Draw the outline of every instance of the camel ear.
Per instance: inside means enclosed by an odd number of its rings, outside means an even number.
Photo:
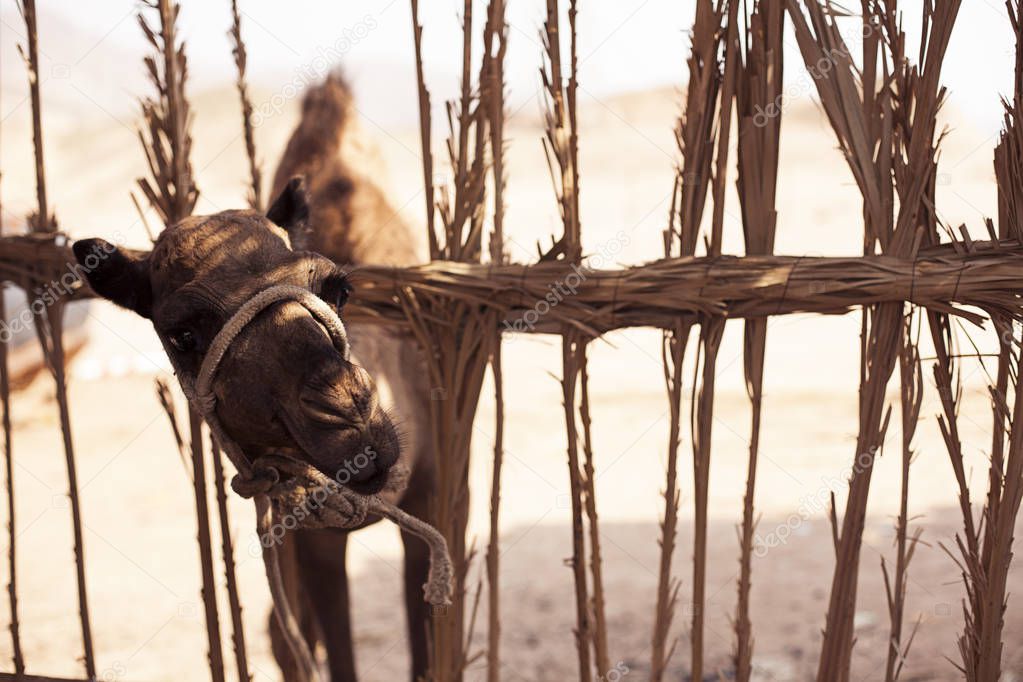
[[[84,276],[95,293],[146,318],[152,317],[152,290],[149,275],[149,253],[123,250],[99,238],[80,240],[74,243],[72,248],[79,265],[78,272]]]
[[[306,250],[309,240],[309,206],[307,193],[303,176],[296,176],[290,180],[268,210],[266,217],[272,222],[282,228],[288,233],[292,249],[297,250]]]

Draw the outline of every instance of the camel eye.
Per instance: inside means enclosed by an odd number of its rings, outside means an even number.
[[[338,310],[342,309],[348,301],[352,288],[346,281],[343,285],[338,288],[338,291],[335,297],[335,305]]]
[[[342,277],[332,277],[323,282],[319,296],[326,302],[334,306],[339,312],[348,301],[352,288],[346,278]]]
[[[194,334],[188,330],[177,330],[168,334],[168,340],[173,347],[180,352],[185,353],[195,350],[197,343]]]

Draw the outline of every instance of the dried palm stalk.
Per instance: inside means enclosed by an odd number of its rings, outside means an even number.
[[[738,193],[741,206],[746,253],[756,255],[773,253],[777,220],[776,200],[783,94],[783,50],[784,6],[782,0],[758,0],[746,27],[745,56],[741,64],[737,94],[738,120]],[[752,673],[753,639],[750,606],[752,575],[753,536],[756,524],[754,508],[760,437],[767,319],[755,319],[746,321],[744,332],[744,374],[751,405],[751,430],[747,476],[740,533],[740,570],[734,627],[736,634],[734,657],[735,674],[737,682],[748,682]]]
[[[17,0],[17,7],[26,25],[27,53],[19,43],[17,48],[27,68],[30,93],[32,116],[33,143],[35,163],[37,210],[28,216],[28,225],[33,232],[55,232],[57,228],[56,216],[49,212],[45,172],[39,70],[38,37],[35,0]]]
[[[83,662],[89,679],[95,679],[95,665],[85,569],[84,542],[82,530],[83,525],[74,449],[71,430],[70,407],[67,392],[66,356],[63,344],[63,308],[66,301],[58,300],[43,310],[38,310],[38,306],[32,306],[34,327],[42,352],[45,365],[54,380],[68,480],[71,509],[76,578],[83,649]],[[34,284],[44,280],[38,275],[29,279]]]
[[[908,639],[903,640],[903,629],[909,566],[922,532],[918,527],[910,538],[908,505],[910,468],[913,458],[912,441],[920,415],[923,393],[923,375],[918,346],[912,331],[912,311],[905,317],[899,358],[901,426],[902,426],[900,507],[896,527],[896,556],[894,577],[890,576],[883,556],[881,562],[890,621],[890,632],[885,677],[886,682],[894,682],[898,680],[921,620],[916,621]]]
[[[34,304],[30,306],[37,338],[41,348],[45,365],[54,381],[68,481],[73,535],[77,593],[83,652],[82,660],[88,679],[95,679],[96,672],[86,580],[82,515],[72,434],[63,341],[63,320],[65,299],[59,298],[42,310]],[[28,70],[32,115],[37,204],[36,211],[26,218],[32,232],[53,234],[57,229],[56,217],[48,209],[44,159],[39,71],[38,35],[34,0],[20,0],[17,5],[26,25],[28,47],[27,52],[19,45],[18,49]],[[41,297],[42,283],[48,281],[37,266],[29,265],[29,276],[21,279],[25,290]],[[25,665],[20,651],[16,649],[15,667]],[[17,623],[12,621],[12,636],[17,640]],[[9,383],[5,375],[4,382],[5,396],[9,396]],[[9,432],[9,415],[5,404],[5,426]],[[13,611],[16,599],[12,579],[11,594]],[[11,562],[13,569],[14,557],[12,543]],[[8,467],[10,467],[10,453],[8,449]],[[8,434],[5,445],[10,446]],[[13,543],[13,515],[11,522]]]
[[[577,385],[582,363],[585,362],[585,346],[578,331],[567,331],[562,340],[562,362],[563,368],[562,393],[565,410],[572,520],[572,556],[570,560],[575,588],[576,610],[576,627],[574,632],[579,666],[579,676],[580,682],[594,678],[591,655],[595,627],[590,610],[589,590],[586,569],[586,547],[584,515],[584,475],[579,466],[579,442],[578,423],[575,413]]]
[[[672,574],[672,560],[677,532],[678,514],[680,492],[677,480],[677,464],[681,425],[681,404],[683,396],[683,380],[682,369],[692,323],[689,319],[679,318],[675,329],[662,333],[662,359],[670,412],[668,458],[664,495],[665,501],[665,512],[660,524],[661,536],[658,541],[660,548],[655,618],[652,640],[651,681],[664,680],[665,671],[678,643],[677,637],[667,644],[677,603],[681,581]]]
[[[178,44],[176,33],[176,22],[181,6],[168,0],[144,0],[143,6],[157,11],[159,16],[159,30],[154,30],[141,12],[138,16],[139,25],[155,54],[145,56],[144,62],[151,84],[156,91],[155,97],[143,99],[141,103],[145,128],[139,130],[138,135],[146,157],[150,178],[139,178],[137,182],[141,190],[166,225],[173,224],[190,215],[194,208],[198,195],[193,176],[190,158],[191,146],[191,114],[184,88],[187,77],[187,62],[184,43]]]
[[[214,467],[214,479],[221,535],[226,585],[232,622],[232,638],[238,677],[243,682],[249,679],[247,655],[242,617],[242,608],[236,579],[230,523],[228,511],[222,453],[214,441],[211,453]],[[243,134],[249,167],[250,183],[247,199],[250,207],[258,211],[262,211],[262,199],[261,195],[262,175],[256,152],[252,119],[253,108],[246,78],[247,62],[247,50],[242,36],[240,13],[237,0],[231,0],[232,24],[228,34],[237,71],[236,84],[241,107]]]
[[[18,607],[15,500],[14,495],[14,466],[12,446],[12,430],[10,412],[10,382],[7,341],[1,341],[0,346],[0,404],[3,410],[2,422],[4,431],[5,477],[7,498],[8,532],[8,582],[7,589],[9,604],[10,622],[9,629],[12,647],[12,661],[16,675],[23,675],[25,670],[24,656],[21,648],[20,623]],[[6,305],[0,295],[0,318],[6,319]]]
[[[594,675],[590,660],[591,647],[597,676],[601,677],[610,670],[598,516],[595,496],[593,454],[590,429],[587,364],[587,345],[591,337],[578,329],[568,329],[562,337],[562,389],[566,424],[568,465],[572,513],[572,567],[576,601],[576,640],[580,680],[588,680]],[[578,264],[582,259],[579,189],[577,96],[578,89],[576,16],[577,3],[571,0],[568,11],[569,27],[568,77],[564,79],[559,6],[558,0],[548,0],[546,19],[541,37],[544,45],[544,67],[542,73],[546,101],[544,146],[563,225],[562,235],[540,259],[546,262],[558,261]],[[587,524],[590,550],[589,562],[593,593],[590,598],[586,566],[586,534]],[[585,462],[580,466],[580,448]]]
[[[605,677],[613,671],[609,653],[608,628],[606,614],[606,600],[604,588],[603,569],[599,524],[595,490],[595,465],[589,403],[588,366],[585,348],[580,355],[579,372],[579,400],[578,417],[582,428],[583,474],[584,502],[588,525],[590,553],[589,563],[593,588],[593,593],[590,603],[590,611],[593,617],[592,641],[594,653],[594,662],[597,667],[598,676]]]
[[[177,20],[181,6],[169,0],[144,0],[137,22],[154,53],[143,58],[146,70],[156,95],[141,101],[144,126],[138,133],[150,175],[137,180],[138,186],[166,226],[172,225],[192,214],[198,196],[191,165],[190,107],[185,92],[187,65],[184,42],[179,43],[177,36]],[[224,664],[217,604],[211,531],[209,518],[202,421],[195,409],[189,409],[189,445],[192,462],[193,490],[196,504],[203,601],[208,643],[208,658],[212,679],[216,682],[224,681]],[[145,9],[154,10],[159,16],[158,30],[152,27],[144,14]]]
[[[867,496],[874,455],[883,443],[891,411],[885,411],[884,391],[893,370],[900,327],[895,324],[903,316],[900,304],[865,309],[861,333],[860,420],[855,462],[845,514],[841,522],[832,499],[832,525],[835,542],[836,561],[817,677],[818,682],[828,681],[845,682],[848,678],[854,641],[853,626],[860,551]],[[877,39],[864,39],[864,72],[862,93],[857,90],[855,66],[833,20],[815,0],[806,1],[814,27],[814,33],[807,27],[802,13],[790,3],[798,41],[807,65],[830,48],[837,62],[827,74],[816,81],[820,97],[863,196],[864,206],[864,252],[871,252],[880,235],[889,236],[893,229],[886,192],[891,180],[885,176],[891,160],[890,101],[885,92],[875,98],[875,80],[869,66],[876,59]],[[883,132],[871,124],[883,118],[889,127]],[[878,147],[877,164],[870,153],[876,142]]]
[[[478,657],[469,653],[474,617],[465,633],[465,580],[473,553],[466,548],[465,534],[468,517],[468,472],[472,426],[486,368],[492,356],[497,322],[495,310],[471,301],[459,301],[402,286],[394,298],[424,350],[434,398],[431,402],[431,434],[439,462],[431,508],[432,523],[445,535],[456,569],[453,603],[445,614],[433,617],[430,644],[430,679],[460,681],[467,666]],[[410,0],[415,41],[425,188],[427,195],[427,229],[432,259],[479,264],[482,254],[486,180],[489,112],[504,105],[493,102],[494,89],[482,86],[474,95],[471,74],[473,21],[471,0],[463,5],[462,77],[460,99],[446,106],[449,135],[445,147],[454,178],[453,186],[435,189],[430,138],[431,118],[429,93],[424,82],[418,2]],[[492,54],[483,59],[479,83],[488,83],[493,66]],[[436,348],[457,349],[455,353],[436,353]],[[485,30],[485,41],[490,30],[499,30],[496,23]],[[443,233],[436,232],[437,216]]]
[[[494,381],[495,403],[495,423],[493,467],[490,496],[490,535],[486,556],[486,566],[488,586],[487,682],[497,682],[500,678],[500,649],[501,633],[500,610],[500,542],[499,527],[501,476],[503,464],[503,441],[504,419],[503,380],[500,332],[496,332],[490,363]]]
[[[425,83],[425,79],[422,56],[422,36],[423,28],[418,19],[418,0],[410,0],[411,6],[418,95],[421,146],[423,167],[424,191],[428,242],[431,261],[440,258],[438,241],[435,229],[435,191],[433,169],[431,107],[430,95]]]
[[[8,580],[7,591],[9,603],[10,623],[9,627],[12,649],[12,661],[16,675],[23,675],[25,670],[24,658],[21,645],[17,582],[16,523],[16,513],[14,475],[14,463],[12,445],[12,428],[10,410],[10,382],[8,352],[9,338],[0,338],[0,407],[2,411],[3,442],[5,466],[5,483],[7,496],[8,536]],[[0,286],[0,320],[7,321],[5,290]],[[2,196],[0,198],[0,236],[4,234]]]
[[[219,524],[221,532],[221,548],[224,564],[224,576],[232,622],[232,641],[235,658],[236,671],[239,682],[247,682],[251,680],[247,658],[247,651],[242,614],[242,607],[235,567],[232,531],[228,510],[226,480],[223,463],[223,454],[217,443],[213,440],[211,451],[214,470],[213,477],[215,488]]]
[[[715,178],[711,178],[717,130],[729,130],[734,89],[736,22],[730,20],[727,34],[723,27],[726,14],[725,3],[700,0],[696,5],[689,61],[689,82],[683,110],[675,132],[682,165],[677,169],[668,229],[664,233],[665,256],[691,257],[695,253],[708,191],[713,187],[714,209],[708,255],[712,258],[720,254],[725,173],[728,150],[727,133],[723,131]],[[665,491],[665,510],[661,525],[659,577],[652,644],[651,680],[661,680],[675,646],[667,644],[680,582],[670,573],[677,525],[678,497],[677,466],[681,413],[682,381],[681,370],[689,335],[696,320],[690,317],[676,320],[663,335],[663,353],[671,416]],[[698,414],[694,422],[694,465],[696,506],[691,651],[691,677],[702,680],[704,599],[706,560],[706,498],[710,445],[710,421],[712,417],[714,361],[723,331],[723,321],[705,318],[701,320],[701,345],[707,359]],[[737,3],[730,2],[726,12],[731,20],[737,15]],[[724,74],[720,61],[723,49],[726,53]]]
[[[926,22],[919,78],[903,78],[903,83],[912,82],[912,92],[899,91],[892,84],[899,70],[910,68],[898,42],[881,40],[877,26],[898,25],[897,3],[892,0],[864,4],[862,81],[837,27],[834,13],[816,0],[804,0],[810,23],[793,0],[788,3],[802,56],[810,69],[825,63],[829,68],[816,67],[815,83],[823,105],[864,199],[864,252],[915,258],[927,226],[926,190],[933,185],[936,150],[933,127],[943,96],[937,79],[960,3],[943,3]],[[854,640],[853,621],[862,534],[873,463],[883,443],[891,409],[885,409],[885,390],[902,347],[903,304],[886,304],[865,308],[863,322],[859,429],[855,459],[846,509],[837,533],[836,561],[817,680],[845,682],[848,678]],[[909,119],[915,124],[912,139],[907,139],[895,123]],[[897,184],[896,173],[910,181]],[[899,205],[896,210],[894,198],[898,184]]]
[[[691,674],[694,679],[703,679],[704,625],[706,610],[706,577],[708,512],[715,387],[718,354],[723,336],[726,319],[718,317],[703,317],[700,321],[700,349],[694,372],[700,372],[694,418],[692,414],[695,519],[694,524],[694,558],[691,643]],[[713,206],[710,238],[707,242],[707,257],[714,258],[721,256],[721,249],[733,100],[735,96],[738,54],[738,0],[728,0],[722,4],[727,18],[726,28],[717,30],[717,40],[723,40],[723,71],[718,103],[719,114],[715,171],[711,179]],[[713,102],[708,102],[708,110],[713,110]]]
[[[1020,341],[1011,319],[992,314],[1000,348],[995,385],[991,387],[993,414],[993,436],[987,499],[977,526],[964,505],[964,533],[956,537],[959,559],[967,594],[963,604],[965,627],[958,643],[961,659],[960,670],[969,682],[986,682],[1000,679],[1003,644],[1004,613],[1007,606],[1007,578],[1012,556],[1013,535],[1023,490],[1023,385],[1019,378]],[[1005,101],[1004,131],[995,152],[995,169],[999,193],[999,235],[1018,240],[1023,234],[1023,192],[1019,183],[1023,180],[1023,58],[1023,27],[1020,22],[1021,4],[1018,0],[1007,0],[1006,7],[1016,38],[1014,93],[1011,101]]]
[[[192,479],[194,485],[201,565],[202,585],[201,595],[203,600],[206,620],[209,647],[208,658],[212,678],[214,682],[222,682],[225,678],[219,619],[216,596],[216,584],[213,567],[212,540],[206,485],[205,452],[203,437],[202,421],[198,418],[193,409],[189,409],[189,448],[192,465]]]
[[[486,112],[490,134],[494,206],[493,211],[493,230],[490,237],[490,263],[501,264],[505,262],[503,223],[505,209],[503,195],[506,179],[504,173],[504,143],[505,90],[504,63],[507,47],[508,28],[505,17],[505,0],[490,0],[484,32],[483,61],[480,79],[481,99],[488,104]],[[501,333],[497,330],[494,337],[490,362],[494,382],[495,416],[494,450],[490,499],[490,534],[486,554],[486,570],[488,586],[487,674],[488,682],[497,682],[500,678],[500,535],[499,530],[501,477],[503,461],[504,411]]]
[[[906,196],[914,189],[914,169],[906,160],[913,153],[914,139],[935,146],[934,160],[929,171],[929,178],[919,199],[920,211],[917,217],[927,243],[937,243],[937,221],[933,209],[935,205],[936,151],[934,122],[943,97],[941,90],[933,100],[927,99],[918,69],[910,66],[905,53],[906,36],[901,27],[901,20],[894,6],[882,11],[876,6],[870,21],[878,29],[870,38],[883,40],[892,68],[890,75],[893,104],[894,184],[900,201],[914,200]],[[894,682],[899,678],[921,620],[917,620],[907,640],[903,634],[909,565],[923,529],[917,529],[910,537],[908,502],[910,468],[913,458],[912,443],[922,404],[922,369],[917,341],[912,330],[913,309],[911,305],[905,315],[899,355],[901,426],[901,473],[900,506],[897,518],[895,544],[896,552],[894,577],[890,576],[883,556],[881,561],[890,621],[890,628],[885,677],[886,682]],[[923,7],[923,27],[930,27],[934,4],[928,0]],[[927,65],[927,41],[929,34],[924,34],[918,62]],[[923,94],[923,111],[917,111],[917,99]],[[927,121],[918,121],[918,115],[931,116]]]
[[[241,20],[237,0],[231,0],[232,26],[228,33],[232,46],[232,53],[237,70],[236,85],[240,102],[242,115],[243,133],[250,174],[250,185],[248,195],[248,202],[251,208],[258,210],[262,209],[261,189],[262,177],[261,169],[257,159],[252,118],[253,108],[246,78],[247,60],[247,52],[241,31]]]

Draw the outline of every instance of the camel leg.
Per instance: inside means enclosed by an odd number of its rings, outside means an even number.
[[[411,659],[411,681],[425,679],[428,671],[427,635],[429,624],[431,606],[424,599],[423,586],[427,580],[430,565],[429,552],[421,538],[402,531],[402,539],[404,546],[404,586]]]
[[[316,624],[300,581],[295,533],[286,533],[278,549],[278,553],[283,583],[293,612],[298,620],[304,636],[311,651],[315,652],[318,639],[316,629]],[[268,617],[268,628],[272,653],[280,669],[285,682],[310,682],[301,674],[272,608]]]
[[[427,678],[429,662],[428,649],[428,635],[431,607],[424,599],[423,585],[427,582],[430,566],[429,548],[421,538],[404,531],[401,534],[404,550],[404,592],[411,660],[411,682]],[[428,488],[424,486],[413,488],[410,484],[410,492],[400,504],[404,511],[423,520],[428,519],[427,506]]]
[[[349,593],[345,562],[348,533],[336,530],[308,530],[300,533],[297,538],[297,555],[300,574],[326,648],[331,682],[356,682],[356,676],[350,617]]]

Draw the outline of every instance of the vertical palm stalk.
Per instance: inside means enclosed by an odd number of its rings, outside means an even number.
[[[222,452],[214,441],[212,449],[212,457],[214,469],[214,479],[222,544],[222,550],[225,572],[225,578],[232,623],[232,635],[237,675],[240,682],[247,682],[251,679],[248,668],[247,653],[242,615],[242,609],[235,570],[233,542],[227,504],[227,494]]]
[[[751,256],[773,253],[777,221],[776,198],[783,99],[783,48],[784,8],[781,0],[758,0],[746,28],[745,57],[741,63],[737,93],[738,121],[738,193],[741,206],[746,253]],[[764,368],[767,334],[767,319],[753,319],[745,321],[744,340],[744,374],[752,412],[747,476],[740,533],[740,570],[735,621],[736,642],[734,654],[735,675],[738,682],[748,682],[752,673],[753,639],[750,605],[752,577],[753,536],[756,523],[754,507],[760,439]]]
[[[590,338],[577,329],[565,329],[562,340],[562,389],[566,422],[567,448],[572,515],[573,556],[572,566],[576,600],[576,640],[580,679],[589,679],[595,664],[598,677],[606,674],[610,668],[600,545],[599,523],[595,495],[593,454],[590,427],[586,349]],[[568,78],[564,78],[559,3],[555,0],[548,0],[546,19],[542,36],[545,52],[545,67],[542,73],[546,99],[545,132],[544,143],[563,226],[562,235],[547,253],[541,255],[541,260],[562,260],[579,263],[582,257],[579,188],[577,99],[578,83],[577,33],[576,29],[577,3],[572,0],[568,8],[569,28]],[[594,592],[590,598],[586,564],[586,535],[587,521],[589,530],[590,558],[589,563]],[[585,460],[580,464],[580,449]]]
[[[12,658],[15,672],[18,676],[24,674],[25,669],[24,658],[21,646],[20,623],[18,605],[16,537],[13,458],[12,443],[12,429],[10,413],[10,384],[8,354],[8,342],[0,339],[0,403],[3,411],[2,420],[4,435],[5,474],[8,518],[8,564],[9,580],[7,588],[9,602],[10,622],[9,628],[12,646]],[[4,291],[0,288],[0,319],[6,320],[6,306],[3,297]]]
[[[208,659],[213,682],[221,682],[225,679],[218,610],[216,596],[216,583],[213,566],[212,540],[208,502],[202,422],[195,413],[194,409],[189,408],[189,447],[192,465],[192,476],[195,494],[198,531],[198,541],[200,549],[202,584],[201,594],[204,605],[209,646]]]
[[[12,660],[16,675],[23,675],[25,668],[24,659],[21,646],[17,583],[16,526],[16,515],[14,476],[14,465],[12,445],[12,428],[10,410],[10,383],[8,353],[9,338],[5,335],[0,340],[0,408],[2,412],[3,442],[5,465],[5,478],[7,498],[8,526],[8,566],[9,580],[7,588],[9,604],[10,622],[9,628],[12,646]],[[0,321],[7,322],[5,288],[0,284]],[[2,196],[0,198],[0,236],[4,234]]]
[[[139,25],[154,54],[144,57],[144,65],[156,95],[141,101],[144,127],[138,134],[146,157],[150,177],[137,179],[138,186],[166,225],[175,223],[192,214],[198,195],[191,167],[190,107],[183,88],[187,77],[187,63],[183,42],[179,47],[176,32],[176,22],[181,6],[168,0],[146,0],[144,7],[156,10],[159,16],[159,30],[154,30],[141,12],[138,17]]]
[[[243,133],[249,168],[250,182],[248,201],[251,208],[261,211],[262,205],[261,191],[262,177],[261,170],[257,159],[252,118],[253,108],[246,78],[247,62],[247,52],[241,31],[241,20],[237,0],[231,0],[232,26],[228,33],[232,44],[232,53],[237,70],[236,85],[241,106]]]
[[[422,153],[425,208],[429,249],[431,259],[439,258],[439,246],[435,226],[435,191],[433,171],[431,108],[431,99],[425,81],[422,53],[422,38],[423,28],[419,21],[418,12],[418,0],[410,0],[411,8],[416,68],[421,148]]]
[[[490,238],[490,259],[493,264],[503,264],[505,260],[503,223],[504,217],[504,133],[505,95],[504,60],[507,48],[507,29],[504,0],[490,0],[484,37],[484,62],[481,75],[481,97],[488,103],[487,114],[490,136],[494,204],[493,229]],[[494,454],[490,498],[490,535],[486,553],[486,568],[488,588],[487,682],[497,682],[500,678],[500,543],[499,526],[501,478],[503,463],[504,419],[504,404],[501,331],[496,328],[490,363],[494,382],[495,412]]]
[[[212,457],[214,468],[214,480],[222,544],[225,578],[232,623],[232,638],[238,677],[243,682],[249,679],[247,655],[242,617],[242,609],[236,578],[230,520],[228,511],[222,453],[214,441],[212,449]],[[237,0],[231,0],[232,25],[228,33],[232,46],[232,53],[237,70],[236,83],[242,116],[242,128],[249,168],[250,184],[248,192],[248,204],[255,210],[262,210],[261,184],[262,180],[261,168],[257,159],[252,118],[253,108],[246,78],[247,62],[247,50],[242,36],[240,13]]]
[[[689,61],[689,83],[675,135],[682,161],[676,173],[668,227],[664,233],[665,256],[690,256],[695,254],[707,196],[713,185],[714,152],[719,120],[727,115],[724,107],[718,110],[718,100],[725,78],[720,61],[726,34],[723,29],[725,10],[722,2],[697,0]],[[677,479],[677,461],[681,430],[682,366],[690,332],[696,319],[680,319],[675,328],[664,333],[663,352],[671,418],[665,492],[665,510],[661,525],[659,575],[652,644],[651,680],[661,680],[674,649],[668,642],[679,585],[671,570],[677,528],[679,495]],[[696,543],[693,560],[694,589],[691,652],[691,677],[702,680],[702,589],[706,563],[705,532],[701,535],[701,522],[705,530],[706,490],[700,490],[701,472],[706,470],[696,455],[696,434],[694,434],[694,460],[696,500]],[[723,328],[718,322],[710,322],[700,337],[715,349],[721,336],[710,327]],[[711,241],[720,249],[721,220],[715,218]],[[711,367],[711,389],[703,403],[703,415],[713,396]],[[715,199],[724,188],[714,188]],[[709,455],[709,439],[704,442]],[[719,158],[717,170],[725,161]]]
[[[69,495],[71,510],[80,622],[84,655],[83,660],[88,679],[94,679],[96,669],[89,612],[85,566],[83,527],[74,448],[71,431],[69,402],[67,394],[66,359],[63,343],[63,301],[56,301],[43,311],[33,310],[34,325],[46,365],[55,383],[63,446],[68,477]]]
[[[918,529],[910,536],[908,503],[910,470],[913,457],[912,443],[922,404],[923,379],[920,357],[912,326],[913,308],[911,304],[905,314],[899,357],[901,429],[901,473],[900,506],[897,519],[895,545],[896,553],[894,577],[890,576],[883,557],[881,563],[889,612],[890,630],[885,676],[886,682],[894,682],[899,678],[920,621],[918,619],[907,639],[904,634],[904,625],[909,566],[923,529]],[[942,99],[940,92],[932,99],[927,96],[927,88],[922,86],[919,70],[910,66],[905,53],[906,37],[894,4],[887,7],[873,7],[873,24],[878,28],[891,64],[895,153],[893,173],[896,192],[900,198],[910,200],[914,189],[913,167],[909,161],[917,137],[929,145],[934,144],[933,118],[918,123],[917,102],[935,113]],[[929,243],[937,243],[937,221],[934,213],[936,160],[929,167],[929,181],[924,188],[917,220],[923,232],[923,239]],[[933,18],[933,3],[927,1],[924,5],[922,26],[926,32]],[[921,46],[919,62],[929,69],[926,39]]]
[[[717,360],[726,322],[724,317],[704,317],[700,322],[700,354],[703,360],[700,380],[693,429],[694,504],[695,509],[691,652],[691,674],[694,679],[703,679],[704,627],[706,612],[706,578],[708,513],[714,401]],[[716,257],[721,255],[726,183],[733,101],[735,95],[738,48],[738,0],[728,0],[722,3],[728,9],[717,11],[727,15],[727,29],[717,31],[718,40],[723,40],[722,48],[724,65],[719,97],[715,170],[711,178],[712,210],[711,234],[707,244],[708,256]]]
[[[677,463],[680,441],[683,380],[682,368],[692,321],[680,320],[674,330],[663,332],[662,347],[665,381],[668,397],[670,416],[667,471],[664,495],[665,501],[665,512],[661,523],[660,554],[654,628],[652,640],[651,680],[659,682],[663,677],[678,640],[667,644],[678,596],[681,581],[672,575],[671,565],[677,532],[678,512],[680,492],[677,481]]]
[[[43,311],[31,305],[35,329],[42,351],[45,363],[55,383],[56,394],[67,473],[71,511],[80,623],[83,649],[83,661],[88,679],[94,679],[96,671],[87,591],[81,509],[74,448],[72,439],[63,342],[63,324],[64,300],[56,300]],[[34,0],[25,0],[17,4],[26,24],[28,51],[19,49],[28,69],[31,95],[36,179],[37,209],[27,218],[32,230],[38,232],[56,232],[57,222],[48,209],[43,147],[41,101],[39,83],[38,35]]]
[[[143,7],[156,11],[159,17],[158,29],[152,28],[141,11],[137,21],[154,54],[144,57],[144,65],[156,95],[142,100],[144,126],[139,135],[150,176],[137,179],[139,187],[167,227],[192,214],[198,196],[191,165],[190,107],[184,90],[187,77],[187,63],[184,43],[179,44],[176,29],[180,6],[170,0],[145,0]],[[214,572],[201,416],[190,407],[189,415],[190,451],[192,459],[194,496],[196,503],[203,600],[208,642],[208,661],[213,682],[224,682],[224,668]]]
[[[900,506],[896,524],[896,560],[894,578],[890,577],[883,556],[881,562],[890,621],[890,630],[885,677],[886,682],[894,682],[898,680],[915,633],[915,627],[908,640],[904,641],[903,632],[909,566],[922,530],[918,528],[910,538],[908,505],[910,469],[913,457],[912,443],[922,404],[923,392],[923,376],[918,347],[913,337],[912,322],[913,317],[911,313],[905,316],[899,361],[900,381],[900,405],[902,430]]]
[[[457,682],[476,655],[469,655],[474,618],[470,620],[468,634],[465,628],[465,580],[473,555],[465,540],[469,501],[468,476],[472,426],[486,368],[492,357],[497,319],[494,311],[462,300],[456,301],[403,287],[398,297],[415,336],[426,352],[427,371],[432,385],[431,434],[439,463],[430,512],[432,521],[445,537],[455,565],[455,583],[452,606],[432,619],[430,655],[430,679]],[[483,249],[483,228],[486,199],[488,123],[495,106],[493,88],[486,87],[493,64],[494,55],[484,55],[477,94],[472,85],[472,3],[467,0],[463,7],[462,74],[459,100],[446,105],[449,134],[445,146],[454,178],[453,187],[434,188],[430,99],[424,80],[422,54],[422,27],[419,23],[417,0],[411,0],[419,97],[424,186],[427,196],[427,229],[432,259],[479,263]],[[486,33],[499,29],[493,24],[485,30],[485,41],[494,41]]]
[[[967,595],[963,605],[965,626],[958,643],[962,662],[960,669],[968,682],[996,682],[1002,675],[1004,616],[1008,601],[1007,586],[1015,528],[1023,491],[1023,387],[1018,374],[1021,342],[1011,318],[991,312],[1000,347],[996,383],[991,388],[994,426],[987,500],[982,511],[980,527],[975,529],[971,517],[964,516],[964,538],[956,537]],[[999,194],[999,238],[1019,240],[1023,233],[1023,154],[1023,27],[1020,20],[1023,2],[1007,0],[1006,7],[1016,38],[1014,92],[1011,101],[1005,100],[1004,130],[995,152],[995,169]]]
[[[29,217],[29,225],[34,232],[52,232],[57,230],[56,218],[49,213],[45,173],[39,69],[37,18],[34,0],[17,0],[17,6],[26,24],[27,52],[19,45],[18,49],[27,67],[30,90],[37,201],[37,211]]]
[[[897,39],[882,40],[883,25],[897,25],[897,5],[894,0],[864,4],[862,90],[856,68],[829,9],[815,0],[803,0],[810,23],[794,0],[787,1],[802,55],[809,68],[825,63],[828,69],[815,68],[815,82],[821,101],[862,194],[865,223],[863,251],[914,259],[928,226],[927,191],[933,184],[937,142],[934,135],[934,123],[944,95],[939,84],[941,66],[960,2],[943,3],[924,26],[922,61],[912,93],[899,93],[889,86],[900,69],[911,69]],[[860,553],[867,501],[874,461],[883,444],[891,410],[885,408],[885,392],[903,344],[903,303],[874,305],[863,312],[859,430],[846,510],[840,523],[835,515],[836,559],[817,680],[843,682],[848,679],[854,640],[853,626]],[[914,126],[912,140],[897,128],[897,122],[911,115]],[[897,176],[909,179],[899,184]]]
[[[588,522],[590,549],[590,567],[593,589],[590,607],[593,617],[593,628],[592,635],[595,663],[597,667],[598,677],[604,677],[611,671],[607,627],[600,535],[595,489],[595,470],[589,404],[588,373],[584,348],[579,369],[579,389],[580,393],[579,418],[583,433],[582,448],[584,456],[583,475],[585,508]]]

